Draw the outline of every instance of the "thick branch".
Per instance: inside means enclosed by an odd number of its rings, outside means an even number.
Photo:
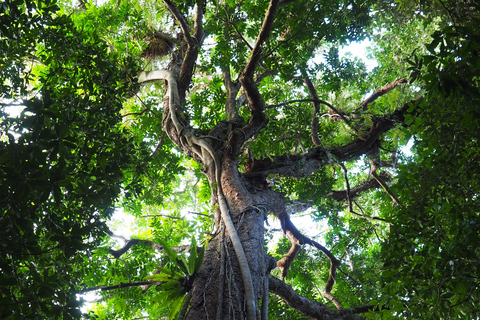
[[[226,121],[238,121],[242,119],[238,113],[238,109],[236,103],[236,97],[239,91],[240,87],[239,83],[235,83],[232,81],[230,72],[227,67],[227,69],[223,71],[223,78],[227,93],[226,106],[225,105],[226,117]]]
[[[297,255],[301,248],[299,241],[292,237],[288,237],[291,243],[291,247],[286,255],[281,259],[277,261],[277,268],[279,268],[281,272],[282,281],[284,281],[290,267]]]
[[[190,33],[188,24],[185,18],[171,1],[165,0],[167,7],[171,12],[175,19],[179,24],[182,30],[184,38],[187,44],[187,50],[181,66],[178,78],[178,85],[179,89],[178,92],[180,105],[184,103],[186,91],[191,83],[193,72],[198,54],[199,47],[202,45],[204,32],[202,23],[204,6],[204,2],[202,1],[197,2],[197,8],[194,22],[194,26],[192,34]]]
[[[313,101],[312,104],[314,108],[314,112],[311,127],[311,138],[316,148],[321,146],[321,142],[318,136],[318,129],[319,121],[318,121],[320,114],[320,105],[317,93],[312,82],[305,71],[302,69],[303,79],[304,81],[310,96]]]
[[[373,149],[378,142],[378,138],[384,133],[391,129],[398,123],[404,123],[404,116],[408,111],[410,105],[408,102],[399,110],[388,116],[373,119],[373,125],[366,136],[357,138],[351,142],[341,147],[335,149],[327,150],[321,147],[314,148],[304,155],[284,155],[255,161],[246,175],[251,176],[259,175],[266,176],[270,174],[278,174],[284,176],[303,178],[318,170],[323,166],[353,159],[365,154]],[[418,102],[417,99],[414,103]]]
[[[188,43],[190,43],[192,38],[191,37],[189,27],[187,22],[185,18],[180,12],[174,4],[174,3],[168,0],[164,1],[169,11],[170,11],[182,30],[184,39]]]
[[[301,313],[310,319],[315,320],[328,320],[332,319],[339,320],[363,320],[363,317],[355,316],[351,309],[347,309],[339,311],[335,311],[331,310],[321,303],[311,300],[306,297],[299,294],[293,290],[293,288],[282,281],[272,276],[269,276],[269,291],[278,296],[287,304]],[[362,312],[367,312],[368,310],[362,310]]]
[[[323,246],[317,242],[303,235],[294,225],[291,221],[289,215],[283,214],[278,216],[281,220],[282,228],[285,232],[292,243],[292,245],[295,245],[295,243],[302,244],[308,244],[316,248],[326,255],[330,262],[329,277],[326,284],[324,292],[324,296],[328,299],[332,301],[339,310],[344,308],[342,305],[331,293],[335,280],[336,276],[337,268],[340,264],[340,261],[327,249]],[[289,265],[294,261],[289,261],[288,267]],[[291,250],[292,252],[293,246]]]
[[[112,237],[118,237],[126,241],[126,243],[121,249],[117,250],[110,249],[109,252],[116,258],[120,257],[129,250],[132,246],[137,245],[146,245],[151,247],[155,250],[159,251],[163,251],[163,247],[159,244],[149,240],[137,239],[131,239],[127,240],[123,237],[117,236],[108,230],[106,233]],[[186,245],[180,246],[172,247],[172,250],[179,252],[188,252],[191,246]]]
[[[241,147],[244,141],[250,138],[267,125],[267,121],[265,115],[264,116],[265,105],[253,78],[255,70],[261,59],[262,46],[269,37],[278,7],[279,1],[277,0],[271,0],[268,8],[260,31],[256,42],[249,59],[239,79],[247,98],[249,106],[252,112],[252,116],[249,120],[249,123],[239,131],[237,130],[230,140],[229,145],[231,149],[231,154],[238,154]]]
[[[257,38],[255,45],[252,51],[248,62],[243,72],[244,76],[248,77],[253,79],[254,72],[260,60],[262,51],[262,46],[269,37],[273,24],[279,5],[279,0],[271,0],[268,8],[263,22],[262,27]]]
[[[164,119],[164,131],[166,131],[172,141],[180,147],[185,154],[191,153],[194,157],[195,155],[199,161],[204,161],[201,151],[199,149],[199,145],[198,140],[194,133],[194,129],[187,124],[180,122],[179,114],[182,114],[182,110],[177,82],[172,71],[165,70],[155,70],[157,71],[141,72],[138,77],[138,82],[141,83],[152,82],[166,80],[168,84],[167,88],[168,106],[169,112],[165,113],[166,119]],[[170,123],[173,123],[173,127],[171,127]]]
[[[362,110],[364,111],[367,110],[368,104],[373,102],[378,98],[383,95],[387,93],[399,85],[407,83],[407,80],[403,78],[399,78],[401,79],[397,79],[390,83],[383,86],[383,87],[376,91],[361,103],[354,111],[354,112]]]

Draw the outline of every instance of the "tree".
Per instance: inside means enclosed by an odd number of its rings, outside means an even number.
[[[177,317],[184,319],[295,319],[430,318],[476,318],[478,313],[479,217],[478,203],[479,157],[478,5],[467,2],[366,1],[273,1],[169,1],[158,2],[113,1],[100,5],[83,2],[74,6],[46,1],[9,1],[1,6],[2,69],[1,96],[3,109],[13,106],[25,108],[18,118],[2,110],[1,173],[3,217],[0,221],[2,318],[72,318],[80,316],[78,294],[101,290],[103,299],[87,316],[102,318]],[[140,220],[137,235],[115,250],[116,235],[106,223],[117,205]],[[341,47],[368,37],[374,40],[372,52],[379,65],[370,72],[360,59],[338,54]],[[323,239],[308,236],[291,220],[297,213],[306,211],[326,230]],[[267,244],[275,230],[264,228],[273,215],[280,223],[284,236],[272,250]],[[195,220],[179,216],[181,209],[195,210]],[[403,149],[412,140],[411,157]],[[197,249],[197,239],[207,246]]]

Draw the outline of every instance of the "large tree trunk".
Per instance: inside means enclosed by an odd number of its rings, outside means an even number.
[[[380,135],[389,130],[397,123],[402,121],[408,105],[388,117],[374,118],[372,128],[364,128],[368,134],[336,149],[328,150],[320,146],[317,139],[313,139],[316,147],[301,155],[286,155],[250,161],[247,172],[241,174],[238,169],[238,159],[247,140],[253,138],[266,127],[265,104],[256,85],[262,75],[254,79],[262,54],[262,48],[270,33],[280,1],[271,0],[260,31],[247,63],[236,81],[232,81],[228,70],[224,71],[224,83],[227,90],[226,117],[229,121],[220,121],[208,131],[195,129],[189,122],[188,115],[183,109],[187,89],[191,83],[194,67],[203,38],[203,2],[197,2],[193,29],[188,26],[187,21],[171,1],[164,1],[182,29],[184,42],[188,50],[178,53],[184,59],[176,59],[177,67],[167,71],[144,72],[139,77],[139,82],[166,80],[167,101],[164,106],[163,130],[184,154],[203,164],[203,170],[211,186],[212,202],[216,208],[216,233],[209,243],[201,270],[195,277],[191,294],[190,307],[185,317],[192,320],[207,319],[267,319],[267,311],[260,308],[261,301],[265,306],[269,290],[278,295],[287,303],[311,319],[360,319],[355,313],[367,312],[369,306],[345,310],[330,292],[334,284],[336,271],[340,263],[326,248],[302,235],[291,222],[286,211],[284,195],[269,189],[266,179],[270,173],[290,177],[306,177],[328,164],[336,164],[362,155],[377,148]],[[323,295],[337,306],[338,311],[331,311],[323,305],[299,295],[283,282],[269,277],[269,272],[277,266],[275,259],[266,255],[264,248],[264,223],[267,212],[273,213],[282,223],[282,227],[294,246],[307,244],[315,247],[326,255],[330,261],[330,275]],[[238,115],[235,102],[241,86],[242,92],[242,101],[246,101],[251,113],[247,121]],[[284,274],[295,257],[296,249],[293,254],[278,265]],[[316,94],[310,90],[315,102],[331,105],[316,98]],[[314,124],[312,138],[318,134]],[[383,89],[375,98],[389,91]]]
[[[254,304],[256,308],[257,319],[260,319],[260,310],[259,306],[263,295],[269,271],[276,266],[275,258],[266,256],[264,248],[264,223],[266,216],[266,208],[272,208],[273,198],[277,198],[275,193],[267,188],[265,180],[261,183],[258,179],[248,180],[240,175],[235,161],[224,161],[222,175],[222,189],[228,204],[231,217],[243,247],[248,263],[252,278],[254,293]],[[203,266],[194,283],[191,306],[186,319],[247,319],[246,301],[244,284],[239,263],[231,241],[231,236],[226,229],[223,220],[217,222],[216,236],[210,241],[206,252]]]

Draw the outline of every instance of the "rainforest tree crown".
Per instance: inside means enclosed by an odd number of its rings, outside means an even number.
[[[479,313],[480,224],[479,217],[480,148],[479,143],[480,5],[470,1],[368,1],[104,1],[85,1],[19,0],[0,3],[0,206],[0,315],[1,319],[140,318],[217,319],[476,319]],[[368,57],[340,53],[345,46],[369,40]],[[133,221],[128,235],[120,234],[126,225],[112,218],[115,210],[125,212]],[[81,308],[90,292],[99,299]],[[308,224],[297,224],[299,215],[312,217]],[[377,62],[373,69],[366,66],[367,59]]]

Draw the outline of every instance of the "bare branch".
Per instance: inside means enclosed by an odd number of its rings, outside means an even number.
[[[197,4],[197,8],[194,22],[193,35],[190,32],[189,27],[185,18],[178,10],[171,0],[165,0],[165,3],[177,22],[178,22],[182,30],[184,38],[187,43],[187,48],[180,70],[178,78],[178,86],[179,88],[178,92],[180,105],[184,102],[187,89],[191,82],[193,72],[198,54],[199,48],[203,42],[203,33],[204,33],[202,21],[203,18],[204,2],[200,0]]]
[[[165,133],[163,130],[162,135],[154,151],[150,156],[151,157],[153,157],[158,151],[162,145],[165,137]]]
[[[376,179],[372,178],[373,179],[369,179],[350,189],[350,198],[353,199],[358,196],[363,192],[380,187]],[[334,190],[323,197],[328,198],[332,198],[337,201],[343,201],[347,199],[346,194],[347,190],[342,190],[340,191]],[[378,175],[385,181],[389,181],[390,177],[387,172],[382,172]]]
[[[291,247],[287,253],[284,257],[277,261],[277,268],[279,268],[281,272],[282,281],[284,281],[288,273],[288,271],[291,265],[295,259],[298,253],[302,247],[297,239],[293,238],[294,237],[289,237],[289,239],[291,243]],[[288,233],[287,236],[288,238]]]
[[[104,285],[92,287],[76,291],[78,292],[76,293],[80,293],[80,294],[99,290],[103,291],[107,291],[125,288],[131,287],[148,286],[156,285],[160,285],[164,282],[156,281],[137,281],[139,282],[121,283],[117,285],[106,286],[102,286]]]
[[[269,291],[278,296],[287,304],[301,313],[310,319],[317,320],[333,319],[340,320],[363,320],[363,317],[354,316],[355,313],[363,313],[372,309],[367,309],[357,310],[361,312],[355,312],[351,309],[347,309],[338,311],[331,310],[324,305],[316,301],[311,300],[297,293],[293,288],[282,281],[272,276],[269,276]]]
[[[335,304],[338,310],[344,309],[342,305],[331,293],[335,281],[337,269],[341,262],[327,249],[323,246],[317,242],[303,235],[294,225],[287,214],[280,214],[276,216],[281,220],[282,228],[285,232],[294,246],[295,243],[302,244],[307,244],[312,246],[319,250],[324,254],[325,254],[330,261],[329,277],[326,284],[324,292],[324,296]],[[293,260],[288,262],[290,265],[293,261]],[[293,245],[290,251],[293,251]]]
[[[112,237],[120,238],[126,242],[124,246],[118,250],[110,249],[110,253],[117,259],[129,250],[132,246],[137,245],[145,245],[149,246],[158,251],[163,251],[163,247],[159,244],[149,240],[137,239],[131,239],[127,240],[125,237],[116,235],[108,229],[106,233]],[[188,245],[179,246],[171,247],[172,250],[179,252],[190,252],[190,246]]]
[[[351,123],[339,110],[329,103],[323,100],[317,99],[297,99],[295,100],[291,100],[287,102],[282,103],[275,105],[270,105],[266,107],[269,108],[273,108],[282,106],[294,103],[303,102],[311,102],[323,104],[327,106],[344,121],[348,126],[352,127]]]
[[[400,202],[393,192],[392,192],[386,184],[376,172],[377,168],[377,163],[376,165],[375,161],[372,161],[372,166],[370,172],[370,173],[375,179],[378,183],[378,184],[382,186],[382,187],[391,198],[395,204],[396,203],[398,206],[402,207],[401,203]]]
[[[163,250],[162,246],[152,241],[148,240],[135,239],[131,239],[127,241],[127,243],[121,249],[117,250],[110,249],[110,253],[116,258],[118,258],[128,251],[132,246],[139,244],[151,246],[153,249],[158,250]]]
[[[148,218],[159,217],[163,217],[176,220],[183,220],[186,218],[184,217],[177,217],[169,215],[157,214],[153,215],[144,215],[139,217],[142,218]]]
[[[230,17],[227,10],[225,8],[224,10],[226,15],[228,19],[227,21],[226,21],[222,19],[223,22],[232,26],[235,30],[240,39],[248,46],[250,50],[253,50],[253,48],[246,40],[236,26],[231,20],[230,22]]]

